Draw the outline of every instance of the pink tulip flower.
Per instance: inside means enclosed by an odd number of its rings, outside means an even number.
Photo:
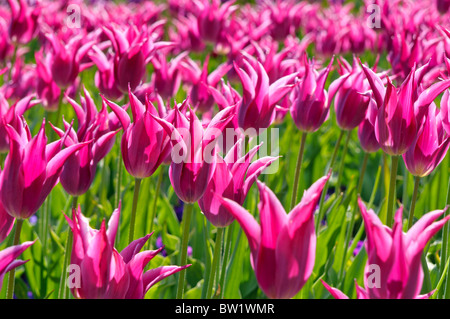
[[[17,256],[18,257],[29,247],[35,242],[28,241],[23,243],[19,245],[9,247],[1,251],[0,252],[0,289],[1,289],[3,282],[4,277],[7,272],[20,266],[26,263],[28,261],[16,260]]]
[[[413,68],[406,79],[398,89],[394,87],[388,77],[386,90],[381,79],[371,70],[363,64],[363,68],[372,90],[373,96],[377,104],[378,111],[375,123],[375,133],[377,140],[384,152],[390,155],[401,155],[405,153],[415,140],[420,123],[422,118],[429,106],[437,96],[450,86],[450,80],[445,80],[434,84],[425,90],[420,90],[419,85],[424,73],[425,67],[419,69]]]
[[[190,102],[197,111],[204,112],[210,111],[213,106],[214,100],[209,90],[209,87],[216,87],[221,79],[232,67],[232,65],[228,63],[221,64],[216,67],[214,71],[208,74],[208,70],[209,56],[207,56],[202,69],[191,59],[188,57],[180,63],[180,68],[187,83],[191,83],[191,87],[188,94]]]
[[[275,119],[276,111],[276,103],[282,99],[287,93],[291,91],[294,85],[294,80],[298,73],[290,74],[279,79],[275,82],[269,85],[269,79],[267,73],[260,62],[255,69],[247,60],[243,59],[243,68],[238,67],[235,62],[234,68],[240,79],[243,87],[243,96],[237,110],[237,116],[239,127],[245,131],[248,129],[253,129],[257,131],[268,128]]]
[[[358,203],[363,218],[367,236],[365,245],[368,256],[364,277],[365,290],[357,285],[358,299],[424,299],[429,297],[434,291],[428,293],[424,295],[419,295],[422,286],[424,275],[421,262],[423,251],[428,242],[444,225],[450,219],[450,215],[436,222],[436,220],[445,212],[441,210],[433,211],[424,215],[411,227],[407,233],[402,232],[402,222],[403,206],[398,209],[395,216],[395,221],[392,229],[384,226],[372,209],[368,211],[359,197]],[[345,294],[323,282],[325,286],[335,298],[342,299],[346,298]],[[375,273],[374,269],[379,269],[379,273]],[[375,275],[380,277],[374,279]]]
[[[278,158],[272,157],[263,157],[251,163],[253,158],[259,149],[259,145],[255,147],[243,157],[239,158],[241,151],[241,141],[238,141],[235,146],[231,149],[223,159],[218,155],[216,166],[213,176],[207,187],[204,195],[198,202],[202,212],[209,221],[216,227],[226,227],[234,221],[234,217],[222,206],[220,201],[216,195],[230,199],[242,206],[249,190],[258,177],[263,171],[267,167]]]
[[[170,152],[171,146],[169,136],[163,128],[153,116],[158,116],[158,113],[153,105],[147,97],[144,106],[132,92],[130,87],[129,93],[133,122],[125,110],[114,103],[104,98],[104,100],[116,115],[119,120],[124,131],[121,143],[122,158],[126,169],[133,177],[141,179],[151,176],[166,158]]]
[[[9,145],[8,126],[12,126],[15,130],[20,131],[22,128],[23,123],[21,118],[25,111],[37,104],[40,101],[36,100],[32,100],[34,95],[30,95],[16,102],[10,107],[8,102],[0,92],[0,113],[2,121],[0,121],[0,153],[6,153],[9,149]]]
[[[203,128],[202,124],[195,114],[193,110],[189,108],[189,114],[182,113],[181,110],[186,111],[187,101],[185,101],[181,107],[175,106],[175,111],[172,123],[160,118],[154,117],[163,127],[171,138],[172,148],[171,156],[172,160],[169,171],[169,177],[173,188],[179,199],[186,203],[193,203],[199,200],[203,195],[215,169],[216,159],[216,142],[220,137],[223,130],[235,114],[235,106],[231,106],[221,111],[215,115],[206,128]]]
[[[172,22],[176,30],[170,28],[168,34],[171,42],[175,43],[175,47],[182,51],[202,52],[205,48],[205,45],[201,37],[198,27],[197,18],[192,14],[188,14],[185,16],[178,16],[175,20],[174,18]]]
[[[90,53],[88,54],[91,59],[96,65],[98,69],[95,75],[95,83],[101,94],[107,98],[113,100],[120,100],[123,95],[119,89],[116,80],[115,76],[114,61],[114,55],[108,54],[108,57],[102,52],[98,46],[94,45]]]
[[[367,108],[365,117],[359,125],[358,130],[358,136],[360,143],[362,149],[367,153],[372,153],[378,151],[380,147],[375,135],[375,128],[374,126],[378,111],[375,100],[371,96],[368,108]]]
[[[50,33],[45,35],[51,44],[53,50],[51,56],[51,66],[52,78],[61,89],[65,89],[73,84],[79,73],[93,64],[89,63],[81,63],[83,58],[91,48],[95,41],[90,41],[83,43],[85,37],[81,34],[72,38],[66,43],[54,33]]]
[[[56,111],[59,105],[59,101],[61,90],[54,80],[51,71],[51,62],[52,56],[48,54],[44,59],[43,50],[41,49],[35,53],[36,67],[36,92],[38,96],[42,101],[43,107],[47,110],[52,111]]]
[[[221,79],[221,83],[220,90],[216,88],[210,86],[209,90],[215,102],[220,110],[223,110],[228,107],[233,105],[237,106],[241,102],[242,98],[236,90],[229,83],[225,84],[225,80]],[[219,146],[223,153],[227,153],[237,143],[240,138],[245,138],[244,133],[239,127],[238,120],[236,116],[226,125],[223,131],[226,133],[223,136],[222,143],[219,143]]]
[[[299,130],[307,132],[314,132],[318,130],[323,123],[328,118],[329,112],[328,94],[324,87],[334,59],[332,58],[327,68],[323,69],[319,74],[314,68],[314,62],[305,61],[305,71],[304,75],[294,89],[290,112],[294,122]]]
[[[80,285],[70,289],[76,299],[143,299],[147,291],[155,284],[167,277],[190,266],[188,265],[182,267],[174,266],[163,266],[145,271],[143,270],[147,265],[164,247],[157,250],[139,252],[148,240],[151,234],[133,241],[119,253],[114,246],[119,223],[120,205],[112,214],[107,227],[103,219],[99,230],[92,229],[87,218],[82,215],[80,208],[74,209],[72,219],[65,216],[73,233],[73,242],[71,260],[71,264],[80,267]]]
[[[149,27],[142,26],[141,30],[138,30],[137,26],[133,25],[123,29],[116,25],[112,25],[108,27],[104,27],[103,31],[111,42],[114,50],[114,63],[115,81],[119,90],[126,95],[130,85],[132,93],[143,79],[146,71],[146,65],[150,60],[155,52],[163,48],[171,46],[169,42],[154,42],[151,32],[156,28],[161,27],[161,22],[157,22]]]
[[[53,188],[57,184],[64,164],[68,157],[86,145],[86,143],[76,144],[63,149],[64,141],[61,139],[47,145],[47,138],[45,135],[45,118],[36,137],[32,137],[27,125],[23,119],[23,129],[18,131],[13,127],[9,125],[6,127],[8,134],[10,146],[10,151],[5,161],[5,165],[0,177],[0,198],[6,211],[12,216],[18,219],[26,219],[33,215],[43,203]]]
[[[162,53],[155,53],[154,57],[151,59],[154,69],[151,80],[152,85],[155,92],[165,99],[173,98],[178,91],[181,84],[181,71],[179,66],[181,62],[188,54],[188,52],[182,52],[171,60],[167,62],[167,56]]]
[[[73,108],[78,119],[78,130],[76,131],[64,120],[65,129],[69,131],[65,140],[65,148],[80,143],[90,143],[90,145],[81,149],[68,157],[61,172],[60,179],[61,184],[66,192],[72,196],[79,196],[87,192],[92,183],[95,176],[98,162],[108,154],[114,143],[114,138],[118,130],[114,130],[114,119],[110,119],[115,114],[108,114],[105,105],[102,106],[102,110],[98,112],[94,102],[84,87],[84,99],[80,94],[81,105],[66,95],[66,97],[69,103]],[[59,128],[52,127],[62,139],[66,133]]]
[[[223,33],[225,33],[232,13],[238,9],[239,6],[233,5],[235,1],[233,0],[223,3],[219,0],[198,0],[194,2],[199,7],[195,10],[198,12],[198,30],[203,40],[209,42],[216,43],[220,40]]]
[[[336,120],[339,127],[344,130],[351,130],[357,127],[363,120],[365,118],[367,109],[370,101],[370,97],[364,93],[370,89],[369,85],[362,69],[359,65],[355,57],[352,68],[343,58],[341,65],[344,74],[329,85],[329,104],[334,97],[334,104],[336,115]]]
[[[314,223],[314,212],[320,198],[322,190],[329,177],[324,176],[313,184],[305,193],[300,203],[288,214],[273,192],[261,182],[257,182],[260,194],[260,202],[258,206],[260,217],[260,225],[249,212],[237,203],[228,199],[221,199],[222,204],[238,222],[246,234],[249,243],[251,254],[251,263],[260,287],[269,298],[290,298],[297,294],[311,275],[315,263],[316,237]]]
[[[440,103],[440,116],[439,116],[442,120],[442,124],[448,136],[449,135],[450,137],[450,92],[449,90],[445,90]]]
[[[408,170],[412,175],[422,177],[429,175],[443,160],[447,152],[450,145],[450,138],[444,129],[441,114],[433,102],[429,108],[428,115],[424,117],[423,122],[417,134],[415,139],[409,149],[403,155],[404,162]]]
[[[37,20],[39,16],[41,9],[39,6],[32,7],[28,5],[26,0],[7,0],[11,10],[11,19],[9,29],[10,38],[11,38],[13,42],[16,42],[24,44],[30,42],[34,35],[36,31],[37,25]]]

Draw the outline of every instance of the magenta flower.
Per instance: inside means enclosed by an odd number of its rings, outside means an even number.
[[[165,99],[171,98],[175,96],[180,86],[181,82],[181,71],[179,67],[181,62],[188,54],[188,52],[182,52],[170,61],[167,61],[167,56],[162,53],[156,53],[152,59],[151,59],[154,69],[151,80],[152,85],[155,92]]]
[[[143,25],[140,31],[136,26],[132,25],[124,29],[116,25],[112,25],[109,27],[104,27],[103,31],[111,42],[115,53],[114,58],[114,69],[115,81],[119,90],[126,95],[130,86],[132,93],[143,79],[146,71],[146,65],[157,50],[170,46],[168,42],[153,42],[150,32],[151,29],[160,25],[160,22],[156,22],[155,24],[147,28]]]
[[[237,116],[239,127],[245,131],[249,129],[259,130],[268,128],[275,119],[276,111],[276,103],[284,97],[293,87],[294,80],[298,73],[290,74],[279,79],[275,82],[269,85],[269,78],[262,64],[258,62],[258,67],[254,68],[247,60],[243,59],[243,68],[238,67],[236,63],[233,65],[240,79],[243,87],[243,95],[242,100],[239,104],[237,111]]]
[[[89,146],[81,149],[69,156],[64,165],[60,177],[60,182],[66,192],[73,196],[79,196],[87,192],[92,183],[95,176],[98,162],[107,155],[114,143],[114,138],[118,130],[114,130],[114,120],[117,120],[113,114],[108,114],[104,103],[101,112],[98,112],[94,102],[84,87],[84,99],[80,94],[81,106],[72,99],[66,96],[69,103],[73,108],[78,119],[78,130],[76,131],[64,120],[64,125],[67,133],[55,127],[52,127],[62,139],[66,133],[65,144],[65,148],[80,143],[89,143]]]
[[[210,93],[212,96],[219,109],[222,110],[230,106],[237,106],[241,102],[242,98],[236,90],[229,83],[225,84],[225,80],[221,79],[221,83],[220,90],[216,88],[210,86],[209,89]],[[227,153],[237,143],[240,138],[244,138],[244,132],[239,128],[238,119],[236,115],[226,126],[223,130],[225,133],[219,146],[223,153]]]
[[[0,126],[0,153],[6,153],[9,149],[9,139],[7,126],[11,126],[18,131],[22,130],[23,123],[21,119],[26,110],[40,102],[36,100],[33,101],[33,95],[26,96],[26,97],[16,102],[10,107],[8,102],[0,92],[0,113],[1,117]]]
[[[210,92],[209,87],[216,87],[221,79],[232,67],[232,65],[228,63],[221,64],[216,67],[214,71],[208,74],[208,70],[209,56],[207,56],[202,69],[191,59],[188,57],[180,63],[180,68],[185,78],[187,83],[191,83],[191,87],[188,94],[190,102],[197,111],[206,112],[212,109],[214,103],[214,99]]]
[[[355,57],[352,68],[343,58],[341,66],[345,73],[340,77],[330,84],[329,91],[330,98],[329,104],[334,97],[334,104],[336,115],[336,120],[339,127],[344,130],[351,130],[357,127],[363,120],[365,118],[367,109],[369,105],[370,97],[364,93],[370,89],[369,85],[362,69],[359,65]]]
[[[186,51],[200,52],[205,49],[205,45],[201,37],[198,27],[197,18],[192,14],[188,14],[185,16],[177,16],[177,18],[172,20],[172,24],[177,28],[174,31],[171,27],[169,30],[169,37],[170,41],[176,43],[176,47],[182,51],[188,50]]]
[[[13,42],[23,43],[24,44],[30,42],[34,35],[36,30],[37,24],[37,20],[40,14],[41,8],[36,6],[34,8],[29,6],[28,5],[26,0],[8,0],[9,5],[11,10],[11,19],[9,29],[9,35]]]
[[[361,147],[364,151],[368,153],[372,153],[378,151],[380,147],[375,135],[375,128],[374,126],[378,111],[374,98],[370,98],[369,106],[367,108],[365,117],[358,127],[358,136],[360,143]]]
[[[209,221],[216,227],[225,227],[232,223],[234,218],[221,204],[219,199],[216,195],[232,200],[242,206],[250,188],[264,169],[278,158],[272,157],[264,157],[250,163],[258,151],[260,146],[255,147],[243,157],[239,158],[241,153],[241,141],[238,141],[235,146],[231,149],[223,159],[218,154],[215,170],[203,196],[198,202],[202,212]]]
[[[118,88],[115,76],[114,61],[114,55],[110,54],[107,56],[100,50],[98,46],[94,45],[91,52],[88,54],[91,59],[96,65],[98,69],[95,75],[95,83],[101,94],[105,96],[106,98],[114,100],[120,100],[123,94]]]
[[[219,0],[200,0],[195,2],[198,8],[194,10],[199,13],[198,15],[198,29],[201,37],[205,41],[216,43],[221,39],[222,34],[226,32],[227,24],[230,20],[229,18],[232,13],[237,10],[238,6],[233,5],[235,1],[233,0],[223,3]]]
[[[44,59],[43,53],[42,49],[35,53],[36,69],[36,92],[43,105],[46,110],[52,111],[56,111],[59,105],[59,101],[61,90],[54,80],[52,74],[51,70],[52,56],[48,53]]]
[[[307,132],[314,132],[318,130],[323,123],[328,118],[329,112],[328,94],[324,87],[334,59],[332,58],[327,68],[323,69],[319,74],[314,68],[314,62],[305,61],[305,72],[302,78],[294,88],[291,108],[289,109],[294,122],[299,130]]]
[[[371,70],[367,67],[363,65],[363,69],[366,75],[372,90],[374,98],[377,104],[378,110],[377,116],[375,122],[375,133],[377,140],[384,152],[390,155],[401,155],[405,153],[415,140],[421,121],[429,106],[437,96],[450,86],[450,80],[445,80],[434,84],[425,90],[419,91],[419,85],[423,76],[425,66],[417,70],[414,66],[408,76],[398,89],[394,87],[388,77],[386,90],[380,78]]]
[[[260,194],[260,202],[258,206],[260,217],[260,226],[252,215],[237,203],[228,199],[221,199],[222,204],[239,223],[247,236],[251,252],[251,263],[260,287],[269,298],[291,298],[301,289],[311,275],[315,263],[316,237],[314,223],[314,212],[320,198],[322,190],[329,177],[324,176],[313,184],[304,194],[301,201],[288,215],[273,192],[261,182],[257,182]]]
[[[441,162],[444,158],[450,145],[450,138],[444,129],[441,114],[433,102],[429,107],[428,114],[423,120],[415,139],[409,149],[403,155],[404,162],[408,170],[412,175],[422,177],[429,175]]]
[[[121,143],[122,158],[126,169],[133,177],[141,179],[151,176],[166,158],[170,152],[171,146],[169,136],[163,128],[154,117],[159,115],[147,96],[144,106],[130,90],[129,93],[133,122],[131,122],[130,118],[126,111],[114,103],[105,99],[104,100],[114,112],[119,120],[124,131]]]
[[[18,131],[13,126],[6,126],[10,142],[10,151],[5,161],[5,165],[0,177],[0,198],[6,211],[12,216],[19,219],[24,219],[28,218],[36,212],[43,203],[53,188],[57,183],[64,164],[68,157],[86,145],[85,143],[77,144],[71,146],[63,149],[64,141],[60,140],[47,145],[47,138],[45,135],[45,119],[36,137],[32,137],[27,125],[23,119],[23,125],[24,129]]]
[[[449,135],[450,137],[450,92],[449,90],[445,90],[440,103],[440,116],[439,116],[442,120],[442,124],[448,136]],[[450,69],[449,67],[449,71],[450,73]]]
[[[189,108],[189,114],[182,113],[181,110],[186,111],[187,101],[185,101],[181,107],[175,106],[174,118],[172,123],[160,118],[155,117],[165,130],[170,137],[173,149],[171,154],[172,160],[169,171],[169,177],[173,188],[178,197],[185,203],[193,203],[199,200],[203,195],[215,169],[216,159],[216,142],[220,137],[223,130],[235,114],[235,107],[231,106],[221,111],[211,120],[206,128],[203,128],[202,124],[195,114],[193,110]]]
[[[65,89],[74,83],[79,73],[93,64],[89,63],[82,63],[83,58],[91,48],[95,41],[90,41],[83,43],[85,37],[81,34],[72,38],[66,43],[54,33],[50,33],[45,35],[52,46],[53,52],[52,50],[51,66],[52,78],[61,89]]]
[[[429,297],[434,291],[428,293],[424,295],[419,295],[424,277],[421,261],[423,250],[427,243],[444,225],[450,219],[450,215],[435,222],[444,212],[443,210],[432,211],[424,215],[411,227],[407,233],[402,232],[402,219],[403,207],[400,207],[397,211],[392,229],[382,224],[379,218],[372,210],[368,211],[359,197],[358,202],[364,222],[367,237],[365,245],[368,256],[364,278],[365,290],[357,285],[358,299],[424,299]],[[334,297],[340,299],[348,299],[348,297],[336,288],[332,288],[324,282],[322,282]],[[373,279],[374,274],[380,277],[377,279]],[[374,272],[379,268],[379,274]]]
[[[16,260],[17,256],[18,257],[29,247],[35,242],[28,241],[23,243],[19,245],[9,247],[1,251],[0,252],[0,290],[3,283],[3,279],[6,273],[13,269],[14,269],[26,263],[28,261]]]
[[[82,299],[143,299],[146,293],[153,285],[167,277],[190,266],[188,265],[182,267],[174,266],[163,266],[145,271],[143,270],[147,265],[164,247],[157,250],[139,252],[148,240],[151,234],[133,241],[119,253],[114,246],[119,223],[120,207],[112,213],[107,228],[104,219],[99,230],[92,229],[87,218],[82,215],[80,208],[73,210],[72,220],[66,217],[73,234],[73,241],[71,263],[80,267],[80,285],[70,289],[75,298]]]

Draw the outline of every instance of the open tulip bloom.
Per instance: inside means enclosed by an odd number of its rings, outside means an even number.
[[[257,182],[260,195],[260,202],[258,206],[260,217],[259,224],[250,213],[237,203],[225,198],[221,199],[222,204],[238,222],[246,234],[251,252],[251,263],[260,287],[269,298],[290,298],[297,294],[311,275],[315,259],[316,237],[314,226],[314,213],[321,195],[322,189],[330,176],[324,176],[313,184],[304,194],[300,203],[287,214],[277,197],[268,187],[261,182]]]
[[[112,213],[107,227],[104,220],[101,225],[99,230],[93,229],[89,226],[89,220],[82,215],[80,208],[74,209],[72,219],[66,217],[73,234],[73,244],[71,260],[71,264],[79,267],[79,285],[74,285],[72,292],[75,297],[81,299],[143,299],[146,293],[152,286],[165,278],[190,266],[186,265],[182,267],[174,266],[163,266],[145,271],[143,270],[147,265],[164,247],[151,251],[150,250],[139,252],[150,238],[151,234],[134,241],[119,253],[114,246],[119,223],[120,207]]]
[[[368,259],[365,270],[364,282],[365,290],[356,284],[358,299],[421,299],[428,298],[434,291],[428,292],[424,295],[420,295],[424,274],[421,262],[422,253],[429,240],[439,231],[450,218],[449,215],[440,220],[436,221],[445,211],[441,210],[433,211],[422,216],[406,234],[402,229],[402,222],[403,206],[397,210],[393,227],[389,228],[382,224],[377,215],[371,210],[367,210],[364,203],[359,199],[359,206],[364,222],[367,238],[365,243]],[[345,294],[322,281],[324,285],[335,298],[340,299],[348,298]],[[379,277],[374,278],[374,274]]]
[[[58,182],[64,164],[70,156],[84,147],[88,143],[77,143],[64,148],[64,138],[52,143],[47,144],[47,138],[45,135],[45,121],[43,121],[40,129],[37,135],[32,138],[28,127],[24,121],[23,126],[18,132],[11,126],[7,125],[7,130],[10,142],[10,151],[5,161],[5,165],[0,177],[0,197],[5,209],[9,214],[17,219],[24,219],[28,218],[36,212],[41,206],[53,188]]]
[[[104,1],[0,0],[0,270],[1,298],[66,299],[158,299],[263,299],[346,298],[371,299],[450,299],[450,155],[450,0],[369,0],[347,1],[272,0],[240,1],[232,0]],[[241,303],[226,310],[271,311],[273,306]],[[180,303],[174,313],[192,314],[207,308]]]

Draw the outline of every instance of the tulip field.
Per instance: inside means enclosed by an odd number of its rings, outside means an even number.
[[[0,299],[424,299],[450,299],[450,98],[450,0],[368,0],[350,1],[262,0],[258,1],[182,0],[155,1],[2,0],[0,10]]]

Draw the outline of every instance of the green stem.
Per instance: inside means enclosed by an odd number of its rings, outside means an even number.
[[[183,234],[181,246],[181,257],[180,266],[183,266],[187,264],[187,254],[189,235],[190,228],[190,224],[193,208],[193,203],[184,203],[183,222]],[[179,275],[178,287],[177,290],[176,299],[183,299],[185,280],[185,274],[186,270],[182,270]]]
[[[383,164],[380,164],[378,168],[377,172],[373,189],[370,197],[369,202],[367,206],[368,209],[372,206],[375,199],[375,197],[377,193],[378,187],[381,177],[383,170]]]
[[[118,133],[119,136],[117,140],[118,141],[119,155],[117,158],[117,171],[116,182],[115,199],[115,203],[114,201],[115,208],[117,208],[119,204],[120,200],[121,184],[122,176],[122,162],[121,147],[120,147],[122,136],[122,131]]]
[[[393,219],[393,212],[395,204],[394,198],[395,196],[396,179],[397,175],[397,171],[399,156],[392,156],[390,179],[388,198],[387,214],[385,223],[388,227],[392,227]]]
[[[158,199],[162,182],[164,174],[164,172],[163,167],[160,167],[160,171],[158,177],[157,183],[154,196],[152,207],[152,212],[150,222],[150,229],[148,233],[149,233],[154,230],[153,229],[154,221],[156,217],[156,211]]]
[[[43,223],[42,243],[41,260],[42,264],[41,269],[41,291],[40,291],[42,299],[46,296],[47,288],[47,281],[49,274],[47,271],[45,279],[44,277],[44,272],[47,268],[44,266],[47,259],[47,246],[49,231],[48,229],[50,224],[51,206],[51,200],[52,194],[50,193],[46,199],[43,206],[43,217],[44,225]]]
[[[339,193],[342,180],[343,173],[345,165],[345,158],[348,150],[348,146],[351,136],[351,134],[352,130],[348,130],[350,131],[347,131],[347,136],[344,144],[344,148],[342,153],[340,167],[339,166],[338,178],[336,186],[336,192]]]
[[[410,229],[412,227],[414,218],[414,213],[417,197],[420,182],[420,178],[419,176],[415,176],[414,183],[413,197],[412,197],[410,209],[409,214],[408,225],[408,229]]]
[[[15,269],[11,269],[9,273],[8,287],[7,288],[6,299],[13,299],[14,288],[15,280]],[[14,237],[13,246],[15,246],[19,244],[20,239],[20,235],[23,223],[23,219],[16,219],[16,227]]]
[[[227,235],[226,239],[224,256],[222,266],[220,278],[219,283],[220,293],[219,298],[222,299],[224,294],[225,288],[225,283],[226,275],[231,248],[233,235],[234,226],[234,222],[228,227],[227,228]]]
[[[133,241],[134,235],[136,217],[136,213],[139,195],[140,186],[142,180],[138,178],[135,178],[135,185],[133,199],[131,216],[129,232],[129,238],[128,242],[130,243]]]
[[[430,273],[426,259],[426,256],[428,249],[421,254],[421,262],[424,273],[424,275],[422,291],[425,293],[431,292],[432,288]]]
[[[347,231],[345,240],[344,245],[344,251],[339,276],[338,278],[341,279],[344,273],[345,263],[346,262],[349,250],[348,248],[351,236],[353,232],[356,217],[356,213],[358,209],[358,205],[356,202],[355,204],[352,211],[351,220],[349,227]],[[357,197],[361,193],[364,177],[366,171],[368,159],[369,159],[369,153],[365,153],[357,186]]]
[[[441,250],[440,263],[440,274],[442,275],[447,271],[445,267],[445,263],[448,257],[449,236],[450,228],[448,221],[444,226],[443,231],[442,246]],[[450,274],[447,273],[445,281],[444,289],[443,293],[438,293],[446,298],[450,298],[450,280],[449,278]],[[450,203],[450,180],[449,180],[447,196],[446,202],[448,207]],[[448,216],[449,212],[449,208],[447,208],[444,213],[444,218]]]
[[[300,180],[300,176],[302,163],[304,152],[305,145],[307,134],[307,132],[302,132],[301,135],[301,139],[299,151],[297,159],[296,167],[295,172],[293,188],[292,196],[290,206],[290,211],[295,206],[298,200],[298,189]]]
[[[220,256],[224,228],[221,227],[217,229],[217,231],[215,243],[214,252],[210,275],[209,277],[208,288],[206,298],[211,300],[213,292],[214,280],[216,270]]]
[[[323,210],[324,200],[327,193],[328,187],[328,181],[324,184],[324,188],[322,192],[319,204],[319,208],[318,217],[316,221],[316,234],[318,234],[320,223],[323,218],[324,211]],[[330,169],[333,169],[337,154],[342,139],[345,132],[341,130],[333,152],[329,167],[327,167],[327,171],[324,173],[327,174]]]
[[[380,179],[383,165],[381,163],[378,168],[376,176],[374,185],[369,202],[367,205],[367,209],[371,208],[375,197],[377,192]],[[359,228],[355,236],[352,244],[349,250],[350,252],[354,251],[364,231],[364,224],[362,223]]]

